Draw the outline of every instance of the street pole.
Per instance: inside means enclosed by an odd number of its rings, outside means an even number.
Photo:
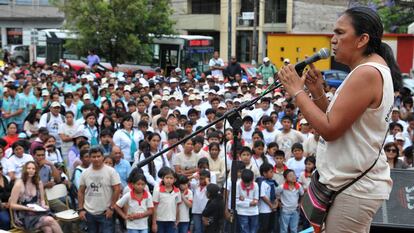
[[[257,0],[253,0],[254,8],[254,14],[253,27],[253,31],[252,48],[252,64],[256,64],[257,56]]]
[[[229,63],[231,59],[232,43],[232,0],[228,0],[228,61]]]

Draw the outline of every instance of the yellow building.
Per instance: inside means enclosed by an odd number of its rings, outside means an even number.
[[[285,58],[288,58],[292,64],[294,64],[300,61],[305,59],[305,56],[311,56],[322,48],[331,48],[331,42],[330,44],[331,35],[321,34],[270,34],[267,38],[267,52],[268,56],[275,65],[277,67],[281,67]],[[330,69],[332,60],[328,59],[317,61],[318,68],[322,70],[326,69]]]

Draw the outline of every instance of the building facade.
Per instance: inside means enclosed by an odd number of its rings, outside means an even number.
[[[31,31],[35,29],[40,30],[40,29],[57,28],[61,27],[64,21],[64,14],[58,11],[58,8],[52,6],[49,0],[0,0],[0,39],[1,47],[5,47],[6,45],[21,44],[30,44],[32,39]]]
[[[349,3],[349,0],[230,0],[171,0],[172,6],[174,11],[173,18],[176,22],[175,28],[179,34],[197,34],[213,36],[215,40],[215,48],[220,51],[220,57],[227,61],[228,56],[228,40],[229,34],[228,25],[229,11],[231,14],[232,23],[231,30],[231,55],[235,55],[240,62],[249,63],[255,60],[261,63],[263,57],[268,56],[268,35],[276,34],[305,33],[331,33],[335,21],[339,14],[345,10]],[[254,2],[257,4],[257,21],[256,25],[257,35],[256,39],[257,45],[257,58],[253,58]],[[231,2],[231,9],[229,9],[229,2]]]

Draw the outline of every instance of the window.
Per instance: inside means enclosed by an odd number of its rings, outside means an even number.
[[[39,0],[39,5],[45,6],[49,5],[49,0]]]
[[[0,0],[0,5],[8,5],[10,1],[11,0]]]
[[[191,3],[191,13],[194,14],[220,14],[220,0],[208,0],[210,1],[202,0],[192,0]]]
[[[287,1],[288,0],[265,0],[265,23],[285,23],[286,21]]]
[[[33,0],[15,0],[16,5],[32,5],[33,4]]]
[[[8,28],[6,29],[7,33],[7,44],[22,44],[22,28]]]

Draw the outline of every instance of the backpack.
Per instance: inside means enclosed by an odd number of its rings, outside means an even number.
[[[82,170],[78,168],[76,168],[72,174],[71,180],[70,181],[70,185],[68,189],[68,193],[71,203],[71,208],[73,209],[77,209],[78,205],[78,190],[75,184],[74,185],[74,180],[76,172],[78,171],[82,173]]]
[[[259,191],[259,199],[261,196],[261,184],[264,182],[266,182],[269,186],[274,187],[273,189],[274,189],[279,186],[278,185],[278,184],[275,180],[271,179],[271,180],[266,179],[262,176],[258,177],[257,177],[255,181],[258,185]],[[275,195],[274,198],[270,194],[269,198],[272,202],[275,198]]]
[[[47,114],[46,124],[48,124],[51,119],[51,114],[49,111]],[[64,124],[66,121],[65,117],[61,114],[59,114]]]

